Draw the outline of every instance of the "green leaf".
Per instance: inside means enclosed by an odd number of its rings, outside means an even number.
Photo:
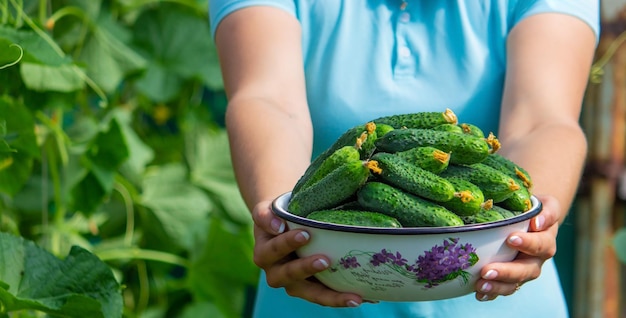
[[[23,62],[21,65],[20,71],[22,79],[26,87],[35,91],[46,91],[69,92],[75,91],[84,88],[84,81],[76,71],[73,65],[52,66]]]
[[[109,122],[108,129],[99,133],[91,145],[87,153],[87,158],[94,164],[102,168],[102,169],[114,171],[129,157],[129,150],[120,124],[116,118],[112,118]]]
[[[11,196],[13,196],[19,192],[27,181],[33,169],[34,158],[22,152],[18,152],[10,155],[10,156],[4,157],[4,161],[0,162],[0,166],[5,166],[0,169],[0,193],[5,193]]]
[[[75,317],[121,317],[123,304],[119,284],[115,279],[109,267],[92,254],[79,247],[73,247],[67,257],[62,261],[30,241],[5,233],[0,233],[0,301],[5,312],[28,309],[33,309],[55,315]]]
[[[120,109],[114,111],[113,115],[117,120],[120,125],[122,134],[126,142],[129,153],[128,159],[123,164],[120,169],[130,180],[138,183],[144,172],[148,164],[154,159],[155,155],[154,150],[144,143],[132,127],[132,112]]]
[[[205,223],[209,212],[212,207],[211,202],[201,190],[189,183],[187,179],[187,171],[182,164],[176,163],[149,169],[143,183],[143,191],[141,203],[151,209],[156,219],[173,242],[189,250],[195,247],[195,233],[189,229],[194,229],[196,225]]]
[[[235,177],[231,160],[227,134],[225,130],[211,131],[205,128],[199,127],[195,127],[197,129],[185,137],[195,144],[188,155],[192,178],[193,183],[201,187],[210,193],[212,197],[223,209],[231,220],[243,224],[252,224],[251,216],[247,207],[241,196]]]
[[[73,187],[71,192],[73,200],[74,208],[83,213],[89,215],[102,203],[111,191],[114,179],[114,174],[111,172],[101,172],[98,174],[93,170],[87,172],[83,178]]]
[[[626,228],[620,228],[615,234],[612,241],[614,249],[618,258],[622,263],[626,264]]]
[[[159,6],[154,10],[146,10],[137,20],[134,31],[136,42],[149,62],[147,72],[138,80],[137,85],[144,94],[157,101],[165,102],[174,97],[186,80],[199,79],[204,85],[219,90],[222,86],[220,69],[206,16],[201,15],[180,5],[164,4]]]
[[[257,284],[259,270],[254,264],[252,259],[253,251],[253,245],[252,226],[237,226],[221,219],[214,217],[209,224],[207,240],[202,244],[190,255],[192,263],[188,270],[188,287],[195,299],[214,302],[222,312],[228,313],[233,317],[240,316],[245,300],[245,296],[247,289]]]
[[[40,152],[35,135],[35,126],[33,118],[30,112],[25,105],[5,96],[0,99],[0,118],[4,118],[4,138],[12,148],[24,153],[29,156],[37,158],[40,156]]]
[[[88,65],[87,74],[106,92],[113,92],[124,78],[129,74],[144,68],[146,64],[145,60],[122,40],[129,36],[119,36],[125,31],[111,21],[110,16],[99,18],[97,25],[92,30],[93,36],[88,38],[78,60]]]
[[[8,49],[9,44],[15,44],[20,46],[23,50],[23,57],[22,62],[44,64],[52,67],[71,64],[71,60],[69,57],[60,55],[53,47],[34,31],[27,31],[19,30],[7,25],[0,25],[0,52]],[[15,54],[13,48],[10,49],[9,55],[3,55],[3,64],[14,61]],[[8,61],[4,60],[8,56]],[[7,46],[5,48],[1,46]]]

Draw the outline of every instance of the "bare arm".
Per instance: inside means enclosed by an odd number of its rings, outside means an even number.
[[[495,263],[487,265],[480,271],[483,278],[477,282],[477,298],[481,300],[493,299],[499,295],[514,294],[516,286],[539,276],[544,262],[556,254],[556,238],[559,226],[566,216],[577,188],[583,164],[586,157],[587,145],[584,133],[578,123],[582,101],[595,48],[595,39],[592,30],[582,21],[570,16],[558,14],[539,14],[523,20],[511,31],[508,41],[507,72],[503,99],[499,137],[503,147],[500,152],[528,170],[533,180],[533,191],[544,203],[544,210],[533,219],[528,233],[513,233],[506,242],[520,252],[515,261],[508,263]]]
[[[584,133],[578,123],[583,96],[586,86],[594,52],[595,39],[591,29],[587,25],[575,18],[557,14],[539,14],[521,22],[510,34],[508,44],[508,59],[506,83],[501,117],[500,138],[503,146],[502,153],[521,163],[534,177],[534,192],[538,194],[551,194],[560,202],[559,221],[563,220],[575,194],[586,153],[586,141]]]
[[[323,305],[336,307],[357,306],[364,300],[356,294],[339,293],[310,278],[316,273],[325,270],[331,261],[324,255],[314,255],[304,258],[293,258],[294,251],[308,242],[310,235],[302,230],[286,231],[284,222],[273,215],[270,209],[270,202],[279,195],[292,189],[298,179],[309,165],[312,151],[312,126],[307,104],[301,47],[301,32],[299,23],[294,17],[279,9],[259,6],[238,10],[223,19],[216,32],[216,42],[229,102],[226,115],[226,124],[229,137],[233,163],[240,190],[252,214],[255,240],[254,263],[265,271],[267,283],[274,288],[283,288],[290,295]]]
[[[224,19],[217,29],[216,40],[229,104],[227,108],[226,121],[235,171],[244,198],[250,209],[259,201],[272,199],[281,194],[290,190],[309,163],[312,149],[312,128],[306,101],[302,59],[300,26],[296,19],[282,10],[266,7],[252,7],[235,12]]]

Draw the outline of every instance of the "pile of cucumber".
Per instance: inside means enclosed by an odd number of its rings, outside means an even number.
[[[293,189],[287,210],[296,215],[326,222],[359,226],[384,227],[427,227],[458,226],[503,220],[531,209],[531,179],[527,171],[512,161],[497,153],[500,143],[493,134],[485,135],[477,126],[467,123],[459,123],[456,115],[447,108],[444,112],[423,112],[382,117],[348,130],[312,162]]]

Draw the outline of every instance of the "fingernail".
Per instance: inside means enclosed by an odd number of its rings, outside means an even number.
[[[497,271],[493,270],[488,270],[482,278],[491,280],[496,278],[498,274]]]
[[[511,245],[516,246],[520,246],[522,243],[522,239],[518,236],[511,236],[508,240]]]
[[[542,227],[544,223],[545,219],[542,215],[538,215],[534,220],[536,230],[540,230]]]
[[[484,295],[478,300],[481,301],[487,301],[488,299],[488,295],[484,294],[486,295]]]
[[[279,234],[283,233],[285,229],[285,225],[283,221],[279,219],[275,218],[271,220],[271,227],[275,232]]]
[[[355,301],[351,300],[350,300],[348,301],[347,302],[347,306],[350,307],[357,307],[361,305]]]
[[[324,259],[318,259],[313,262],[313,267],[318,270],[322,270],[326,269],[329,265]]]
[[[295,235],[295,240],[302,243],[303,242],[305,242],[309,240],[310,236],[307,232],[303,231],[300,232]]]
[[[492,288],[492,284],[491,284],[487,282],[485,283],[484,283],[481,287],[480,291],[483,292],[489,292]]]

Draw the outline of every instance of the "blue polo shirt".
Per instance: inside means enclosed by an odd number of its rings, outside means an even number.
[[[299,20],[302,28],[302,43],[308,102],[314,129],[314,156],[325,149],[348,128],[385,115],[425,111],[442,111],[446,108],[453,109],[460,121],[476,124],[486,132],[497,133],[506,63],[506,36],[518,22],[531,15],[547,12],[556,12],[573,16],[587,23],[599,39],[599,0],[408,0],[405,7],[401,0],[210,0],[210,15],[213,32],[225,16],[238,9],[253,5],[273,6],[286,11]],[[488,317],[505,315],[509,317],[566,317],[566,308],[553,262],[548,260],[539,279],[528,283],[513,296],[500,297],[494,302],[478,303],[472,295],[438,302],[366,304],[357,309],[335,309],[318,306],[286,295],[283,289],[270,289],[261,277],[256,314],[260,317],[297,317],[397,317]]]

